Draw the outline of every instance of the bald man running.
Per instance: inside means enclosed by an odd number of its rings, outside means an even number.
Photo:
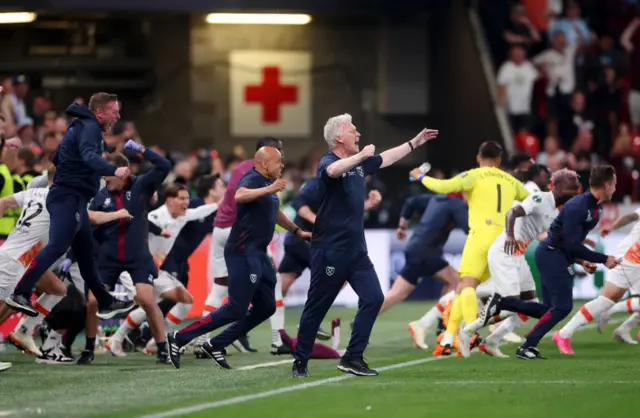
[[[221,367],[227,369],[231,368],[226,361],[224,349],[229,345],[267,319],[275,312],[276,304],[274,289],[276,284],[276,274],[273,264],[267,254],[267,247],[272,239],[276,224],[304,239],[310,239],[311,233],[303,231],[290,220],[279,209],[279,201],[276,193],[285,189],[286,181],[280,179],[283,165],[281,153],[275,147],[262,147],[255,153],[254,166],[242,178],[238,184],[235,195],[237,207],[237,217],[229,235],[224,252],[224,257],[228,268],[229,302],[193,324],[188,326],[177,332],[168,335],[169,351],[171,361],[176,368],[180,368],[180,354],[181,348],[197,337],[229,324],[225,331],[203,344],[202,351]]]

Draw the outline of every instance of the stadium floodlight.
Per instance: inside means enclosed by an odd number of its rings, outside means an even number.
[[[274,25],[303,25],[308,24],[311,20],[311,16],[307,14],[279,14],[257,13],[209,13],[206,18],[207,23],[214,24],[251,24]]]
[[[29,23],[35,21],[37,17],[37,13],[27,12],[8,12],[4,13],[0,13],[0,24],[10,24],[25,23]]]

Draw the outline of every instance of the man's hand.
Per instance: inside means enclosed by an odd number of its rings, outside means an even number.
[[[131,170],[127,167],[119,167],[116,169],[115,176],[123,180],[125,180],[129,178],[131,174],[130,171]]]
[[[144,151],[144,146],[138,143],[134,140],[130,139],[125,143],[124,148],[126,150],[132,150],[136,152],[140,153]]]
[[[397,228],[396,233],[397,238],[402,241],[403,241],[406,239],[407,235],[407,230],[403,228]]]
[[[605,265],[608,269],[612,269],[619,265],[621,261],[622,260],[618,258],[613,256],[608,256],[606,262],[605,261]]]
[[[311,232],[303,231],[302,229],[298,229],[296,233],[296,236],[301,239],[307,241],[308,241],[312,238],[312,234]]]
[[[369,144],[364,147],[359,153],[360,156],[362,160],[368,159],[369,158],[375,155],[375,145]]]
[[[115,212],[117,219],[123,219],[127,221],[129,221],[133,220],[133,216],[125,209],[121,209]]]
[[[22,142],[20,138],[16,136],[5,140],[5,148],[10,149],[19,149],[23,147],[23,146]]]
[[[437,130],[430,129],[424,128],[418,135],[412,139],[410,141],[414,148],[416,148],[431,140],[437,138],[439,131]]]
[[[586,238],[583,242],[583,244],[592,248],[595,248],[596,246],[596,242],[588,238]]]
[[[505,239],[504,250],[507,255],[513,255],[517,249],[518,247],[518,243],[515,237],[511,236],[511,237],[507,236]]]
[[[379,191],[375,190],[371,190],[369,193],[367,201],[365,201],[365,210],[367,211],[372,210],[378,207],[382,201],[382,197]]]
[[[596,271],[597,267],[597,265],[593,263],[587,261],[583,261],[581,264],[586,273],[592,274]]]
[[[409,174],[410,178],[412,178],[416,180],[418,180],[423,174],[419,167],[417,168],[412,169]]]
[[[270,193],[277,193],[282,191],[285,190],[285,189],[287,185],[287,181],[285,180],[280,178],[275,181],[269,186],[268,186],[270,189]]]
[[[167,229],[164,229],[160,234],[160,236],[166,238],[170,238],[172,235],[171,231]]]
[[[601,229],[600,232],[601,237],[605,237],[613,230],[609,227],[605,227]]]

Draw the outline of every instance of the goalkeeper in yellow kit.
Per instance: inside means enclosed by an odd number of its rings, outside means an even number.
[[[443,194],[455,192],[466,192],[469,210],[469,223],[470,231],[463,250],[459,271],[461,279],[453,306],[445,335],[434,353],[435,356],[450,355],[455,338],[462,321],[469,324],[476,320],[478,312],[478,303],[475,289],[481,283],[489,279],[490,275],[488,265],[488,250],[505,226],[505,215],[512,207],[514,200],[522,201],[529,194],[520,181],[500,169],[503,150],[497,142],[487,141],[480,146],[477,158],[479,167],[462,173],[452,179],[440,180],[422,175],[418,169],[411,171],[411,177],[419,179],[425,187],[436,193]],[[466,357],[470,354],[469,338],[459,341],[460,352]]]

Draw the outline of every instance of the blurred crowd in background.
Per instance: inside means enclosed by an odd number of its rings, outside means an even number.
[[[480,1],[480,11],[496,69],[498,101],[505,109],[514,134],[516,147],[552,170],[567,167],[586,172],[595,163],[606,161],[614,165],[618,173],[617,201],[638,199],[638,169],[640,161],[640,45],[640,3],[636,0],[553,0],[539,1],[523,0],[517,2],[495,1]]]

